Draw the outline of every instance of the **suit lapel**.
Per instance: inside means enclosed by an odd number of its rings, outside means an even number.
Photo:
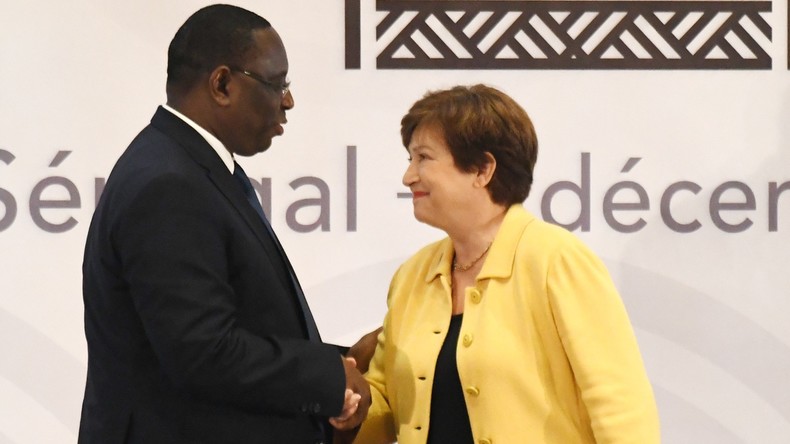
[[[207,177],[232,205],[248,227],[252,230],[266,252],[266,256],[276,273],[284,288],[288,289],[292,288],[291,281],[288,270],[287,259],[280,254],[274,240],[268,233],[256,211],[252,208],[239,184],[213,149],[206,140],[184,121],[163,108],[159,107],[151,121],[152,125],[178,142],[196,163],[203,167],[207,173]]]

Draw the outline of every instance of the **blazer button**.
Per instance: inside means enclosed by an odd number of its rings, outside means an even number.
[[[475,288],[476,289],[472,289],[470,293],[471,300],[474,304],[478,304],[480,303],[482,299],[482,295],[480,291],[479,290]]]
[[[302,404],[300,407],[300,411],[303,413],[307,413],[309,410],[309,409],[307,404]]]
[[[465,334],[463,337],[463,345],[466,347],[470,347],[473,342],[473,335],[471,334]]]
[[[480,390],[476,387],[472,386],[470,386],[465,389],[466,393],[470,395],[475,397],[479,395],[480,394]]]
[[[316,403],[312,405],[312,413],[317,414],[321,412],[321,407],[320,403]]]

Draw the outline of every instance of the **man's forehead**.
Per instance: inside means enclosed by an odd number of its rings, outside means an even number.
[[[289,68],[287,54],[284,46],[279,36],[273,28],[269,27],[264,29],[259,29],[255,31],[254,38],[256,45],[247,53],[248,62],[252,63],[266,72],[261,73],[270,76],[286,76]]]

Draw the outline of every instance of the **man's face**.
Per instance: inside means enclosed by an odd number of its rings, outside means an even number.
[[[273,137],[283,135],[283,125],[287,122],[285,112],[294,106],[293,96],[289,90],[283,95],[283,91],[287,86],[288,62],[286,52],[280,37],[273,28],[253,31],[256,49],[251,51],[244,64],[233,68],[231,81],[235,87],[231,89],[231,104],[225,117],[225,129],[222,141],[232,153],[242,156],[250,156],[266,150],[270,147]]]

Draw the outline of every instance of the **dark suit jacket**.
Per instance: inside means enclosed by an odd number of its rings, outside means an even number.
[[[187,123],[160,107],[150,123],[121,156],[109,177],[90,226],[83,266],[83,291],[85,307],[85,329],[89,352],[87,381],[80,428],[79,443],[313,443],[320,439],[318,421],[341,413],[346,376],[336,347],[307,340],[303,317],[285,262],[239,185],[209,144]]]

